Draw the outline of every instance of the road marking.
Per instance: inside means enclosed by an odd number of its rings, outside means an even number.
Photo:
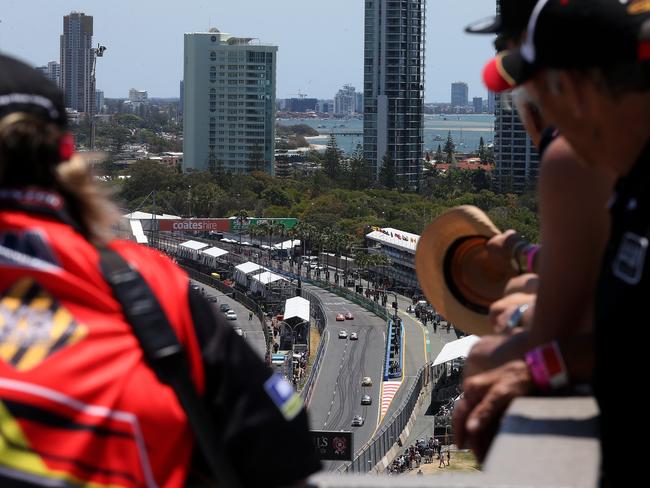
[[[382,383],[381,407],[380,414],[380,423],[386,414],[397,392],[402,385],[402,381],[386,381]]]

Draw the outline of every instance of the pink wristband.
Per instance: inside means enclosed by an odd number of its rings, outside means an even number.
[[[525,360],[532,377],[534,383],[538,389],[544,392],[548,392],[550,389],[550,384],[548,380],[548,376],[540,348],[536,348],[525,354]]]
[[[534,272],[534,268],[533,270],[535,256],[536,256],[540,249],[541,248],[537,245],[531,245],[529,249],[527,251],[527,272],[530,273]]]

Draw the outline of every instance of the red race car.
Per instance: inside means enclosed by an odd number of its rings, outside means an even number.
[[[338,313],[336,316],[336,321],[345,321],[345,318],[343,314],[342,313]]]

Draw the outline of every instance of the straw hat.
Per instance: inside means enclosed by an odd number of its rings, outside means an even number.
[[[439,313],[465,333],[481,335],[492,333],[493,328],[488,319],[489,304],[502,297],[507,281],[516,274],[514,269],[497,269],[491,263],[485,243],[500,232],[485,213],[474,206],[465,205],[457,207],[442,215],[428,226],[419,240],[415,258],[417,277],[426,297]]]

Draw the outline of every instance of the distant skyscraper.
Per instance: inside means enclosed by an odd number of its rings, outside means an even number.
[[[148,92],[145,90],[140,90],[132,88],[129,90],[129,94],[128,98],[130,102],[137,103],[137,102],[142,103],[147,102],[148,98]]]
[[[493,114],[495,113],[495,93],[488,90],[487,109],[488,113]]]
[[[363,112],[363,93],[361,92],[357,92],[356,95],[355,112],[358,113],[362,114]]]
[[[473,100],[473,105],[474,113],[482,113],[483,111],[483,101],[482,97],[474,97]]]
[[[379,176],[384,156],[389,154],[394,162],[397,178],[415,189],[419,184],[422,165],[423,141],[424,67],[426,0],[393,1],[383,0],[365,0],[364,100],[364,155],[373,168],[375,177]]]
[[[522,193],[533,188],[536,183],[538,175],[539,161],[538,155],[518,116],[517,112],[512,108],[512,104],[507,101],[509,94],[495,94],[495,120],[494,153],[496,166],[494,173],[494,183],[496,191]],[[500,14],[500,0],[497,0],[496,11]]]
[[[95,97],[95,81],[92,76],[93,51],[92,47],[93,25],[93,17],[80,12],[73,12],[63,17],[63,33],[60,38],[61,74],[61,87],[64,93],[66,107],[89,114],[93,114],[96,102]]]
[[[184,34],[184,151],[183,170],[213,170],[220,166],[227,171],[245,174],[259,169],[273,175],[274,168],[276,95],[276,64],[277,46],[259,44],[254,38],[238,38],[212,29],[208,32]]]
[[[468,107],[468,87],[467,83],[463,82],[455,82],[451,84],[451,107]]]
[[[95,112],[98,113],[102,113],[105,102],[104,92],[100,90],[96,90],[95,92],[96,96],[96,101]]]
[[[354,87],[346,84],[343,88],[338,91],[334,98],[334,107],[335,105],[334,114],[340,116],[351,116],[356,110],[356,92]]]

